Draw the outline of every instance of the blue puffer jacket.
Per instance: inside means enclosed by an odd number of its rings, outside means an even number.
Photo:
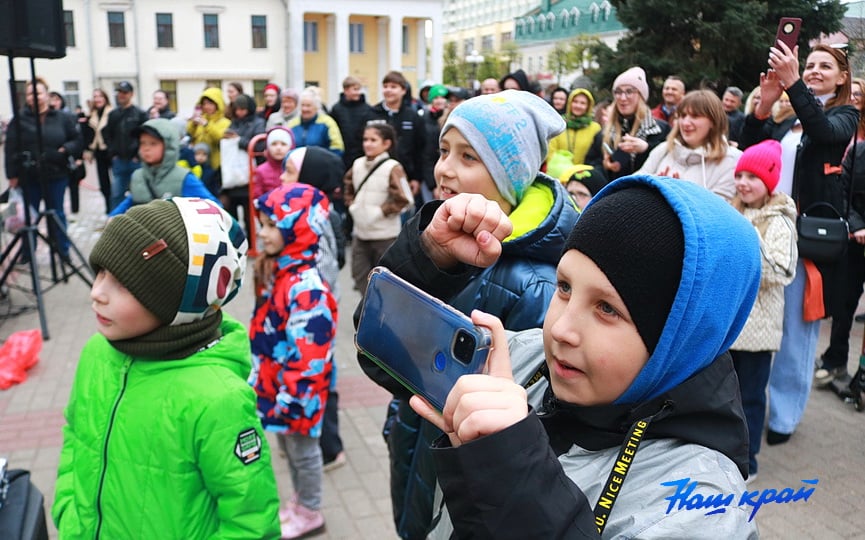
[[[467,314],[474,308],[494,314],[501,319],[506,329],[515,331],[541,327],[556,284],[556,267],[566,239],[576,222],[578,214],[569,196],[559,182],[541,173],[516,208],[509,214],[515,230],[503,245],[503,252],[497,263],[479,273],[448,303]],[[440,431],[417,416],[408,404],[408,395],[395,394],[385,429],[391,464],[391,498],[397,532],[403,539],[425,538],[434,513],[433,498],[436,479],[430,450],[431,442],[441,435]],[[379,263],[389,267],[408,256],[400,247],[406,233],[402,233]],[[409,233],[418,234],[417,227],[407,226]],[[431,216],[429,204],[421,213]]]

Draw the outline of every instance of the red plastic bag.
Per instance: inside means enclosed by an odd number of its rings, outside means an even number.
[[[42,345],[42,339],[40,330],[35,329],[12,333],[0,348],[0,389],[6,390],[13,385],[24,382],[27,377],[26,371],[35,365],[39,360],[39,355]]]

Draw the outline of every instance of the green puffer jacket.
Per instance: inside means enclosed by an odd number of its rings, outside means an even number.
[[[67,420],[52,513],[61,538],[150,539],[258,539],[279,537],[278,496],[269,450],[256,414],[254,393],[245,380],[251,370],[249,344],[243,325],[225,315],[221,328],[224,338],[211,348],[181,360],[152,361],[128,356],[113,348],[100,333],[90,339],[82,352],[66,413]]]

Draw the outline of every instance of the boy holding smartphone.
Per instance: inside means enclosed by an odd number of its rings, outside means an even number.
[[[760,284],[760,247],[754,228],[729,205],[700,186],[651,176],[630,176],[608,185],[591,200],[570,234],[557,269],[557,292],[548,304],[543,328],[508,334],[496,317],[475,311],[473,321],[492,330],[493,346],[486,374],[462,376],[450,393],[442,415],[417,396],[410,400],[415,411],[447,433],[431,445],[446,510],[429,537],[490,538],[678,538],[757,538],[756,526],[745,507],[726,507],[723,512],[692,511],[685,506],[669,504],[683,478],[701,496],[742,493],[748,469],[747,430],[732,362],[727,351],[747,319]],[[440,298],[448,298],[466,280],[497,259],[511,225],[496,204],[477,196],[463,195],[445,202],[428,219],[411,221],[381,262],[409,281]],[[737,273],[728,272],[729,259],[737,259]],[[396,256],[407,251],[414,253],[409,261]]]
[[[548,141],[565,129],[565,121],[546,101],[528,92],[508,90],[499,93],[475,97],[464,102],[451,111],[439,135],[440,157],[433,170],[440,198],[448,200],[461,194],[479,194],[499,207],[513,223],[514,229],[502,244],[502,255],[497,262],[476,275],[447,300],[451,305],[466,314],[477,308],[498,316],[509,330],[535,328],[542,324],[545,308],[555,291],[555,266],[568,233],[578,218],[576,207],[559,180],[538,172],[548,152]],[[424,536],[432,520],[435,477],[428,444],[440,434],[434,427],[418,418],[407,404],[409,393],[366,357],[358,357],[361,366],[372,379],[393,393],[395,397],[385,429],[391,460],[391,496],[398,535],[411,538]],[[439,202],[430,202],[420,212],[427,219]]]

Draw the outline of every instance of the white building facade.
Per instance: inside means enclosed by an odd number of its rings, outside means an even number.
[[[319,86],[327,105],[338,100],[342,79],[351,74],[363,80],[370,102],[379,101],[380,80],[388,70],[401,70],[413,85],[424,79],[442,79],[442,0],[334,0],[327,2],[306,0],[64,0],[64,18],[67,41],[66,57],[54,60],[36,59],[36,73],[47,81],[51,89],[65,96],[70,109],[86,103],[95,88],[103,88],[111,95],[116,84],[125,79],[134,85],[137,105],[147,108],[156,89],[166,90],[180,115],[189,113],[205,86],[219,86],[224,90],[231,80],[242,83],[246,94],[259,95],[268,82],[299,89],[312,84]],[[19,58],[13,62],[17,87],[30,78],[29,59]],[[8,85],[0,85],[0,117],[8,120],[12,111]]]

